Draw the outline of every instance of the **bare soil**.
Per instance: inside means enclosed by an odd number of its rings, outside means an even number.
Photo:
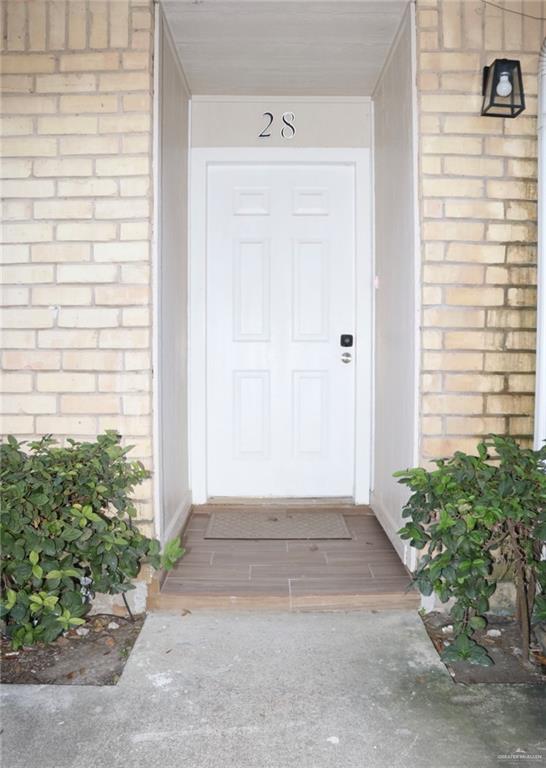
[[[85,685],[115,685],[119,679],[144,622],[144,615],[135,616],[133,621],[122,617],[106,614],[91,615],[79,631],[74,629],[60,636],[50,645],[40,644],[34,647],[14,651],[7,638],[2,637],[0,644],[0,682],[5,683],[22,684]]]
[[[473,639],[485,648],[495,664],[488,667],[461,662],[445,664],[455,682],[467,684],[488,683],[534,684],[541,685],[546,684],[546,658],[539,647],[531,647],[531,664],[528,668],[522,661],[519,627],[514,618],[489,615],[486,629],[474,632]],[[453,641],[452,620],[449,615],[439,612],[432,612],[422,617],[427,632],[436,650],[440,655],[448,643]]]

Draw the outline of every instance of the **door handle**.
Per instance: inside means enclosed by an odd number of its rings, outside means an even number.
[[[341,356],[341,361],[345,364],[347,364],[351,362],[352,358],[352,354],[348,352],[344,352]]]

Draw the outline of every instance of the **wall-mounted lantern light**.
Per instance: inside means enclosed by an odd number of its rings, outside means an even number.
[[[525,101],[520,62],[516,60],[497,59],[488,67],[484,67],[483,74],[483,95],[482,116],[514,118],[525,110]]]

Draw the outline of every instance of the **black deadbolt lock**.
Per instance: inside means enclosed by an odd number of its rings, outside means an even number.
[[[340,346],[343,347],[352,347],[353,345],[353,335],[349,334],[342,334],[340,338]]]

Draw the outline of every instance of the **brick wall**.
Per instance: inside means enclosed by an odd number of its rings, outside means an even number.
[[[419,117],[420,121],[420,178],[423,277],[422,384],[422,455],[425,460],[460,449],[472,449],[480,436],[492,431],[512,435],[529,442],[533,430],[536,305],[536,172],[537,56],[546,30],[545,22],[519,16],[473,0],[417,0]],[[528,109],[514,120],[480,117],[482,67],[501,57],[521,59]],[[497,0],[497,4],[536,16],[546,16],[546,2]]]
[[[81,2],[74,0],[18,0],[2,3],[2,177],[3,213],[2,406],[2,432],[26,438],[51,432],[58,436],[92,437],[106,428],[117,428],[135,448],[133,455],[151,466],[150,240],[153,5],[151,0],[117,0]],[[144,521],[151,519],[151,483],[142,488],[141,514]]]

